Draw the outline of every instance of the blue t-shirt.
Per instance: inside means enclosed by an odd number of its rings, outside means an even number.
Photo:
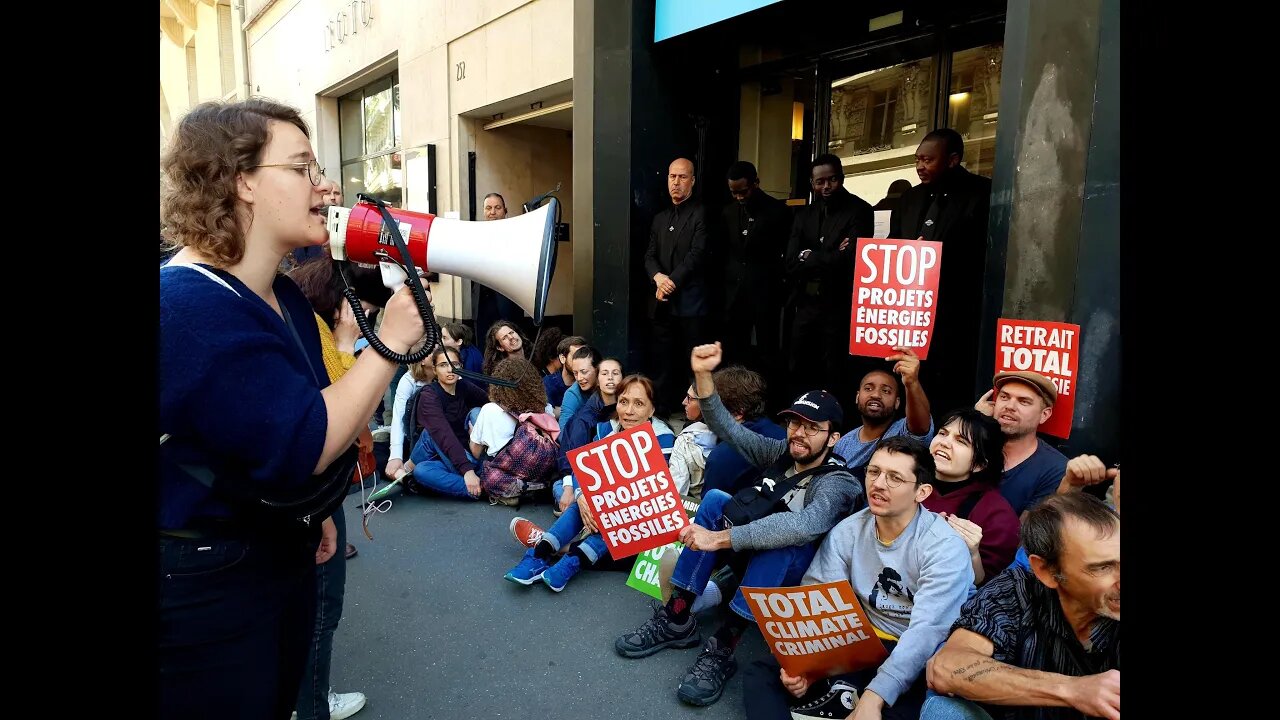
[[[1010,470],[1005,470],[999,490],[1018,515],[1036,506],[1040,501],[1056,492],[1064,475],[1068,459],[1060,452],[1048,444],[1043,439],[1037,438],[1038,446],[1036,451],[1029,457]]]
[[[561,372],[557,371],[543,377],[542,380],[548,399],[548,403],[557,407],[561,406],[566,391],[569,385],[563,381]]]
[[[919,440],[928,445],[935,433],[935,426],[931,416],[927,432],[922,436],[914,435],[907,430],[907,419],[903,417],[891,424],[881,437],[870,441],[860,441],[860,432],[861,426],[852,430],[841,438],[834,447],[834,452],[845,460],[846,466],[851,469],[857,469],[865,466],[881,440],[900,435],[905,435]]]
[[[234,510],[211,496],[211,491],[177,467],[178,463],[209,466],[216,472],[239,472],[258,482],[298,487],[309,480],[323,450],[328,421],[321,389],[329,384],[320,349],[318,329],[311,306],[292,280],[278,275],[272,285],[277,300],[288,313],[306,354],[284,321],[265,301],[228,272],[214,271],[232,290],[190,267],[167,266],[160,269],[158,381],[160,431],[172,435],[161,448],[159,528],[183,530],[194,517],[228,517]]]
[[[752,465],[728,442],[719,442],[707,457],[703,480],[702,494],[704,498],[710,489],[719,489],[732,495],[746,486],[760,474],[760,469]],[[768,418],[759,417],[742,423],[743,427],[765,437],[782,440],[786,438],[786,431]]]

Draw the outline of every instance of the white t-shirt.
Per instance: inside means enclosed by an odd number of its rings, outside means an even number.
[[[495,455],[512,439],[516,426],[516,419],[497,404],[491,402],[485,404],[481,409],[471,430],[470,437],[471,442],[486,446],[486,453],[491,457]],[[545,410],[549,415],[552,411],[552,407],[547,405]]]

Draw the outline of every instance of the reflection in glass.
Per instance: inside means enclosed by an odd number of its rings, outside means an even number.
[[[366,89],[363,105],[364,123],[365,154],[371,154],[387,150],[393,146],[392,93],[390,77]]]
[[[991,177],[994,168],[995,140],[999,114],[1000,77],[1003,51],[1000,43],[954,52],[949,90],[949,126],[959,132],[965,141],[964,167],[973,173]]]

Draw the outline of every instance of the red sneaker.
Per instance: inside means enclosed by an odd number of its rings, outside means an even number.
[[[517,516],[510,523],[509,528],[514,538],[523,546],[527,548],[533,548],[543,536],[544,530],[533,522],[525,518]]]

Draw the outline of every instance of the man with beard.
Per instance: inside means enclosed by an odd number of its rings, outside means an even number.
[[[808,349],[806,353],[793,353],[791,372],[830,383],[838,396],[843,396],[848,380],[865,372],[867,360],[850,361],[848,352],[855,249],[858,237],[872,237],[874,230],[874,211],[869,203],[844,189],[842,163],[834,154],[822,154],[811,163],[811,184],[815,200],[795,217],[784,258],[784,269],[793,287],[791,303],[794,307],[791,345]]]
[[[778,267],[786,247],[790,218],[786,204],[761,190],[755,166],[751,162],[739,161],[731,165],[727,174],[729,192],[735,201],[723,209],[724,287],[724,319],[723,343],[728,362],[741,364],[763,371],[771,371],[778,356],[781,301],[781,276]],[[754,350],[751,342],[753,330],[756,340]]]
[[[996,419],[1007,439],[1003,451],[1005,462],[1000,491],[1017,513],[1022,515],[1047,497],[1056,493],[1065,478],[1068,459],[1059,451],[1038,437],[1036,430],[1051,417],[1057,396],[1056,386],[1045,376],[1031,371],[1007,371],[996,374],[993,383],[994,388],[983,395],[975,405],[976,409]]]
[[[880,665],[815,681],[783,671],[773,658],[753,664],[744,675],[744,698],[747,720],[789,720],[794,717],[847,717],[851,720],[915,720],[925,697],[924,665],[947,634],[973,588],[974,573],[967,545],[945,519],[921,506],[934,490],[936,466],[926,444],[901,435],[881,442],[868,462],[866,476],[868,507],[843,520],[829,533],[804,576],[802,585],[848,580],[867,615],[867,619],[890,653]]]
[[[901,376],[906,402],[906,415],[894,422],[893,418],[902,403],[897,380],[890,372],[875,369],[863,376],[855,399],[862,420],[862,424],[841,438],[834,449],[850,469],[865,467],[880,440],[905,434],[928,445],[935,431],[930,411],[930,403],[919,381],[920,359],[909,347],[894,347],[896,354],[886,359],[894,362],[893,371]]]
[[[619,637],[614,646],[619,655],[630,658],[646,657],[668,647],[689,648],[701,644],[697,619],[692,614],[693,603],[705,590],[712,572],[724,564],[732,568],[744,586],[773,587],[797,585],[813,557],[820,540],[838,521],[861,504],[862,486],[830,452],[838,438],[843,411],[833,395],[821,390],[804,393],[782,414],[787,417],[787,439],[779,440],[761,436],[736,423],[716,392],[712,374],[723,358],[720,343],[693,348],[691,365],[704,422],[718,437],[763,471],[751,506],[765,506],[745,519],[738,511],[751,487],[732,497],[719,489],[706,492],[692,524],[682,529],[679,539],[685,546],[671,577],[672,593],[666,606],[657,605],[651,618],[640,627]],[[740,589],[731,600],[729,617],[705,644],[696,661],[684,675],[676,691],[679,700],[704,707],[718,701],[728,680],[737,670],[734,652],[744,632],[756,624]],[[967,550],[957,536],[970,580]]]
[[[1086,717],[1120,719],[1120,515],[1092,496],[1079,492],[1054,496],[1030,511],[1022,522],[1022,540],[1030,557],[1031,570],[1013,566],[985,585],[963,608],[948,640],[927,665],[929,693],[920,720],[951,718],[996,718],[1002,720],[1073,720]]]

